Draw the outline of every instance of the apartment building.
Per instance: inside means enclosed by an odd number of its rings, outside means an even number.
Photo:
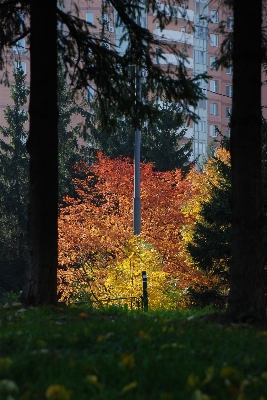
[[[199,118],[199,123],[190,123],[186,137],[194,137],[194,157],[205,155],[208,144],[218,136],[218,131],[229,137],[230,133],[229,123],[232,109],[232,67],[215,69],[214,64],[219,51],[224,36],[218,32],[218,25],[220,21],[226,21],[226,27],[229,32],[233,29],[233,19],[230,10],[226,7],[220,9],[218,1],[200,0],[187,0],[177,8],[178,20],[171,23],[162,31],[152,12],[143,14],[140,19],[141,25],[147,28],[160,39],[175,41],[187,55],[187,60],[186,64],[189,74],[194,75],[207,71],[211,78],[208,83],[204,82],[199,83],[208,100],[200,100],[195,111]],[[101,24],[105,24],[107,28],[107,47],[113,44],[117,45],[117,50],[123,53],[127,46],[127,41],[120,42],[123,31],[119,24],[117,13],[109,4],[103,15],[102,0],[95,0],[91,2],[79,0],[79,16],[95,26],[95,32],[99,31]],[[27,80],[29,84],[29,51],[23,38],[13,49],[13,56],[20,55],[22,66],[27,75]],[[10,88],[0,85],[0,125],[5,125],[3,111],[7,104],[10,104],[9,94]],[[266,84],[263,84],[263,104],[267,113],[267,95]],[[172,54],[166,54],[167,62],[174,63],[178,62]],[[94,97],[93,83],[92,87],[88,89],[88,97]],[[66,0],[66,8],[71,9],[71,0]],[[165,6],[158,0],[159,7]]]

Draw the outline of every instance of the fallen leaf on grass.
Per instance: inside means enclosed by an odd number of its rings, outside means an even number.
[[[201,390],[197,389],[193,394],[193,400],[208,400],[211,398],[206,394],[201,392]]]
[[[138,334],[139,338],[143,339],[150,340],[151,338],[149,334],[144,332],[143,330],[139,331]]]
[[[98,376],[96,375],[89,375],[86,377],[86,381],[92,385],[98,388],[102,387],[101,386],[100,381],[99,383]]]
[[[66,389],[63,385],[59,385],[55,384],[48,387],[46,391],[46,399],[49,400],[70,400],[70,391]]]
[[[87,319],[88,318],[88,314],[87,314],[83,312],[82,311],[79,315],[79,318],[82,319]]]
[[[130,353],[122,353],[120,356],[120,363],[119,365],[123,368],[130,369],[134,368],[135,364],[135,362],[134,355]]]
[[[188,377],[187,381],[187,385],[192,388],[194,388],[200,384],[200,380],[199,376],[193,373],[191,373]]]
[[[107,334],[103,335],[98,335],[97,340],[97,342],[101,343],[102,342],[109,339],[111,337],[115,335],[114,332],[108,332]]]
[[[225,379],[229,380],[232,382],[241,382],[242,379],[240,374],[237,370],[236,368],[230,366],[226,366],[222,368],[220,372],[220,376]]]
[[[121,394],[123,394],[127,392],[136,388],[137,386],[137,382],[135,381],[132,382],[126,385],[122,388]]]
[[[259,333],[258,331],[258,336],[267,336],[267,331],[260,331]]]
[[[97,338],[97,342],[100,343],[106,340],[106,336],[104,335],[98,335]]]
[[[203,384],[206,384],[212,381],[214,377],[215,371],[214,367],[212,366],[211,366],[207,368],[205,372],[205,378],[203,382]]]

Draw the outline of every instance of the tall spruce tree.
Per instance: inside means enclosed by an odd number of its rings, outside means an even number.
[[[26,147],[28,133],[23,127],[28,121],[28,112],[22,108],[27,102],[27,98],[30,92],[25,83],[26,77],[19,62],[18,67],[14,71],[14,83],[11,87],[11,98],[14,102],[14,106],[7,106],[4,112],[7,127],[0,127],[1,137],[0,142],[0,161],[1,165],[0,186],[1,197],[0,202],[0,221],[2,228],[0,232],[0,273],[1,279],[0,290],[15,290],[22,289],[27,262],[27,231],[28,207],[29,159]],[[78,138],[82,132],[81,124],[72,125],[72,117],[77,115],[86,116],[86,110],[76,103],[76,99],[74,93],[68,89],[63,72],[59,70],[58,83],[59,129],[59,202],[65,194],[73,195],[74,191],[72,179],[72,166],[78,161],[86,156],[85,152],[78,145]]]
[[[83,141],[82,139],[79,145],[79,138],[83,136],[84,132],[84,126],[83,121],[87,117],[89,105],[83,97],[82,93],[79,93],[79,101],[73,91],[69,88],[61,66],[59,63],[58,78],[58,106],[59,110],[58,127],[58,184],[59,182],[58,197],[60,203],[65,195],[76,196],[73,181],[73,165],[82,159],[89,161],[93,154],[89,154],[87,145]],[[81,120],[77,123],[77,117]]]
[[[27,102],[27,98],[29,94],[29,88],[25,85],[26,76],[23,71],[19,62],[18,67],[13,71],[14,83],[11,87],[11,99],[15,105],[9,106],[8,104],[4,112],[4,116],[7,125],[0,128],[0,161],[1,166],[0,173],[0,222],[1,226],[0,233],[0,289],[5,290],[15,290],[22,289],[27,257],[27,224],[28,214],[27,210],[28,200],[29,170],[29,158],[26,149],[26,142],[28,133],[25,129],[25,124],[28,120],[28,113],[23,107]]]
[[[166,171],[178,168],[188,171],[192,163],[190,162],[192,151],[192,140],[185,139],[187,128],[184,125],[184,115],[176,104],[164,104],[158,107],[158,116],[152,121],[143,123],[141,141],[141,161],[146,162],[154,162],[155,170],[162,171]],[[121,116],[113,120],[115,124],[107,128],[101,124],[101,119],[98,108],[94,113],[88,115],[87,119],[87,123],[90,129],[89,139],[97,149],[102,151],[111,158],[115,158],[122,155],[123,156],[133,158],[135,138],[134,127],[131,120],[125,116]],[[184,144],[180,142],[184,139]]]

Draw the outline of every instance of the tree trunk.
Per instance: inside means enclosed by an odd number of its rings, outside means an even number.
[[[231,129],[232,186],[233,193],[232,202],[232,261],[230,273],[230,289],[228,313],[233,320],[264,320],[265,314],[264,281],[262,235],[262,195],[261,172],[261,35],[262,13],[262,0],[256,0],[252,3],[248,0],[234,0],[234,36],[233,59],[233,103]]]
[[[31,0],[31,25],[30,48],[31,57],[30,86],[30,104],[29,108],[30,122],[30,131],[27,146],[30,156],[30,183],[29,206],[29,263],[24,294],[24,300],[27,305],[57,304],[57,225],[58,205],[57,201],[58,191],[58,147],[57,130],[58,118],[57,95],[57,27],[56,10],[57,0]]]

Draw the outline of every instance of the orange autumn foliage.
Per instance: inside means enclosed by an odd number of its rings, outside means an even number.
[[[129,159],[111,159],[99,153],[94,165],[90,166],[83,162],[76,165],[75,170],[77,176],[75,183],[78,199],[65,198],[65,206],[60,208],[59,219],[59,263],[60,267],[58,275],[59,285],[59,291],[62,300],[68,300],[72,290],[72,283],[78,284],[82,282],[90,286],[90,290],[96,299],[101,298],[106,294],[105,280],[109,265],[120,262],[125,256],[124,251],[125,244],[133,235],[133,162]],[[203,275],[198,271],[187,266],[181,249],[181,228],[185,223],[185,218],[180,210],[181,206],[190,196],[191,189],[190,183],[183,179],[180,169],[166,172],[154,172],[152,163],[141,163],[142,239],[153,246],[161,256],[163,270],[176,280],[177,287],[183,289],[203,279]]]

